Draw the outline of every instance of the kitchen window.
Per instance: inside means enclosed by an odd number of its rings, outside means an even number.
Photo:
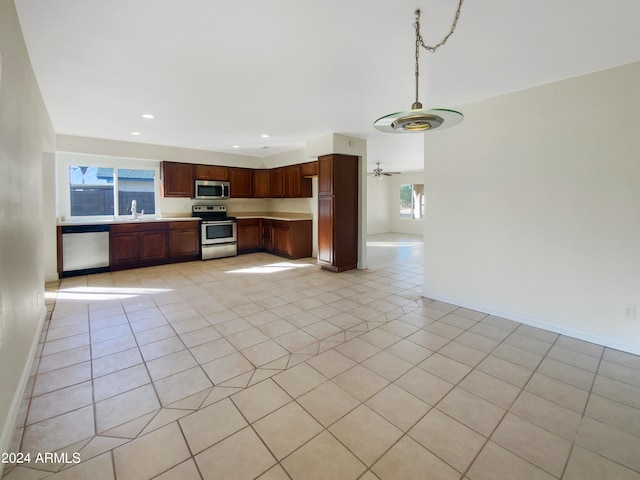
[[[69,216],[74,217],[103,217],[126,216],[131,215],[131,203],[135,198],[137,205],[137,211],[152,214],[156,214],[157,168],[126,168],[114,166],[84,165],[73,164],[68,167]]]
[[[407,219],[423,219],[424,215],[424,184],[400,184],[400,218]]]

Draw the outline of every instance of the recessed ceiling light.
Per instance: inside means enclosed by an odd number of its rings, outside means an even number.
[[[151,119],[155,118],[154,115],[153,115],[149,113],[144,113],[146,114],[142,114],[142,117],[146,119]]]
[[[141,135],[141,132],[133,131],[129,133],[132,135],[137,136]]]
[[[267,134],[262,134],[261,137],[264,138],[269,138],[269,135]]]
[[[233,144],[232,148],[236,149],[241,147],[238,145],[234,145]]]

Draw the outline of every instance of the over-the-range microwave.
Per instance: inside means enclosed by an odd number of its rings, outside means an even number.
[[[204,200],[216,200],[229,198],[230,194],[230,183],[222,181],[199,180],[195,180],[195,199]]]

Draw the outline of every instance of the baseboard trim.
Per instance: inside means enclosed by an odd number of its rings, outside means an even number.
[[[481,305],[440,294],[439,293],[425,290],[422,296],[435,300],[441,301],[480,312],[500,317],[527,325],[543,329],[585,341],[633,354],[640,355],[640,345],[620,341],[612,338],[596,335],[585,331],[564,327],[534,318],[490,307],[485,305]]]
[[[29,379],[32,370],[44,323],[46,316],[46,310],[43,309],[33,341],[29,352],[29,356],[21,375],[20,381],[16,390],[5,420],[4,425],[0,434],[0,452],[8,452],[12,442],[16,427],[16,423]],[[3,475],[4,465],[0,463],[0,479]]]

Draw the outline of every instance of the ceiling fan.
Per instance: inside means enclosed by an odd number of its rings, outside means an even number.
[[[402,172],[384,172],[380,167],[380,162],[376,162],[377,167],[371,172],[367,172],[368,177],[369,176],[373,176],[377,178],[384,176],[390,176],[395,174],[399,174]]]

